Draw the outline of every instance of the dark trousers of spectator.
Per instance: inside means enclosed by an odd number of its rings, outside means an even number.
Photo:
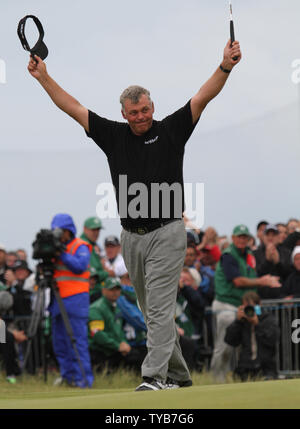
[[[0,345],[0,352],[2,356],[4,365],[5,373],[6,371],[6,376],[20,375],[21,371],[17,360],[17,355],[15,345],[14,337],[12,333],[6,330],[6,343],[2,344],[1,342]]]
[[[275,372],[273,371],[267,371],[260,367],[256,368],[249,368],[237,367],[235,371],[234,372],[234,378],[240,378],[240,380],[244,382],[250,380],[254,381],[255,380],[259,378],[262,378],[267,380],[272,379],[276,379],[277,377]]]
[[[141,346],[137,347],[132,347],[130,352],[124,356],[119,352],[116,352],[107,357],[103,352],[96,350],[90,350],[92,364],[97,372],[102,372],[105,368],[109,374],[110,373],[117,369],[121,367],[136,371],[140,373],[142,363],[147,354],[147,350],[146,346]]]
[[[180,336],[180,337],[179,341],[182,352],[182,354],[185,360],[188,367],[189,371],[192,371],[196,369],[197,348],[197,346],[196,341],[188,337],[184,336]]]

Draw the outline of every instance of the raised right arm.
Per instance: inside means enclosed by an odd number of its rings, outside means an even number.
[[[82,125],[87,132],[89,132],[88,109],[83,106],[73,97],[61,88],[51,77],[47,72],[46,66],[42,59],[35,55],[35,57],[38,62],[37,64],[31,57],[28,66],[28,70],[31,75],[38,81],[48,94],[54,103],[62,110],[74,119],[81,125]]]

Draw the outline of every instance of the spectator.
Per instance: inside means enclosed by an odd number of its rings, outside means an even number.
[[[104,247],[105,245],[106,258],[104,261],[104,265],[110,277],[117,277],[119,278],[124,275],[127,271],[122,254],[121,253],[121,248],[120,243],[118,238],[114,236],[108,236],[105,240]]]
[[[300,224],[299,220],[295,218],[290,218],[287,224],[287,234],[289,235],[298,230],[300,226]]]
[[[105,282],[99,282],[99,277],[97,272],[95,268],[90,266],[89,290],[90,296],[90,304],[91,304],[102,296],[102,290],[101,292],[102,287],[101,284]]]
[[[200,284],[200,288],[205,304],[205,308],[211,306],[215,295],[215,287],[214,280],[216,265],[219,259],[219,255],[215,253],[212,249],[205,247],[200,252],[200,273],[202,280]],[[204,317],[206,324],[207,340],[207,344],[212,350],[214,343],[213,319],[211,310],[205,312]]]
[[[252,252],[256,250],[257,249],[255,237],[251,235],[249,238],[248,242],[248,246]]]
[[[123,324],[124,320],[121,315],[121,311],[117,304],[117,301],[121,294],[121,285],[118,279],[114,278],[109,278],[104,282],[102,293],[102,297],[96,301],[90,306],[89,315],[89,344],[91,353],[92,363],[96,365],[101,371],[107,365],[109,370],[114,369],[122,365],[136,368],[139,370],[143,360],[136,354],[135,350],[131,347],[126,339],[125,333],[123,329]]]
[[[200,236],[201,238],[201,240],[204,233],[201,233],[201,235],[199,235],[193,230],[188,230],[187,233],[187,246],[190,246],[195,247],[199,244],[200,240]]]
[[[182,349],[182,352],[190,371],[196,369],[200,356],[200,342],[202,338],[204,311],[204,303],[199,286],[201,281],[201,277],[196,269],[184,267],[181,273],[179,283],[179,290],[177,298],[176,311],[176,319],[175,319],[178,329],[180,345]]]
[[[276,364],[275,360],[276,350],[276,344],[279,339],[279,328],[273,315],[268,312],[262,314],[260,304],[260,297],[254,292],[247,292],[243,297],[242,305],[238,307],[236,319],[226,330],[225,341],[229,346],[236,347],[241,346],[237,368],[235,370],[235,374],[240,377],[242,381],[247,381],[248,378],[254,379],[261,376],[267,379],[273,379],[277,378]]]
[[[16,376],[20,375],[21,371],[18,361],[17,356],[16,349],[16,345],[28,340],[24,333],[24,331],[20,331],[13,328],[8,330],[6,326],[5,331],[5,343],[2,344],[0,340],[0,353],[2,356],[5,370],[6,374],[6,379],[9,383],[14,384],[16,383]],[[0,291],[0,321],[5,315],[13,305],[13,300],[12,296],[9,292],[5,291]]]
[[[293,266],[293,270],[284,283],[282,290],[282,296],[286,299],[300,298],[300,246],[296,246],[294,250],[293,251],[291,258]]]
[[[219,238],[218,236],[218,241],[217,243],[222,254],[223,250],[225,250],[228,246],[229,248],[230,242],[227,236],[220,236]]]
[[[81,239],[85,241],[91,245],[92,249],[90,260],[90,267],[94,269],[97,275],[93,276],[92,283],[96,278],[97,281],[93,288],[89,290],[91,294],[96,293],[101,296],[101,283],[109,277],[109,275],[103,266],[101,260],[101,256],[99,247],[96,243],[99,238],[100,233],[103,228],[100,218],[96,217],[90,217],[85,220],[84,225],[84,230],[80,237]]]
[[[16,252],[18,259],[18,260],[27,261],[27,252],[23,249],[18,249]]]
[[[11,251],[6,253],[6,265],[9,270],[9,268],[11,269],[14,265],[18,259],[18,254],[17,256],[16,252]]]
[[[290,219],[287,225],[287,229],[288,235],[286,239],[284,241],[282,245],[286,247],[292,252],[295,247],[299,245],[300,245],[300,222],[299,222],[295,219]]]
[[[227,345],[224,340],[226,329],[234,320],[238,308],[241,304],[244,293],[257,287],[268,286],[276,288],[281,286],[277,277],[266,275],[257,279],[255,268],[255,258],[247,245],[250,234],[248,228],[244,225],[239,225],[234,228],[232,236],[232,244],[224,251],[216,269],[215,280],[215,291],[216,295],[211,308],[216,315],[216,337],[211,367],[214,377],[219,381],[224,382],[228,371],[230,370],[230,362],[232,355],[232,348]]]
[[[259,245],[263,244],[264,232],[266,226],[270,223],[262,219],[257,225],[257,234],[256,234],[259,241]]]
[[[34,284],[34,275],[32,271],[28,266],[26,261],[17,260],[12,268],[13,276],[8,282],[9,290],[13,297],[13,312],[14,316],[29,316],[32,312],[32,294],[33,288],[30,287],[33,282]]]
[[[189,244],[186,249],[186,253],[184,262],[184,266],[194,268],[196,267],[196,269],[200,268],[200,266],[197,262],[197,252],[196,247],[191,244]]]
[[[0,283],[1,281],[4,285],[6,282],[5,277],[5,273],[7,268],[6,263],[6,250],[4,246],[5,245],[0,244]]]
[[[211,248],[218,248],[218,236],[216,230],[212,227],[208,227],[205,231],[201,242],[197,247],[199,251],[203,248],[207,246],[208,246]]]
[[[193,332],[192,338],[197,340],[199,344],[203,334],[203,322],[205,306],[205,301],[202,295],[201,290],[199,287],[201,282],[201,276],[195,268],[191,268],[183,267],[180,277],[179,284],[179,295],[183,296],[186,301],[185,306],[188,306],[190,314],[194,329],[194,334]]]
[[[279,232],[276,226],[271,224],[268,224],[265,229],[264,233],[263,242],[254,253],[256,260],[257,276],[263,276],[267,274],[280,277],[280,282],[283,283],[291,271],[290,256],[290,251],[278,243]],[[267,287],[263,287],[259,289],[259,294],[262,299],[274,299],[279,298],[281,291],[280,289],[271,289]]]
[[[282,223],[277,223],[276,226],[278,230],[278,244],[282,244],[286,239],[288,235],[287,225],[286,225]]]
[[[53,349],[60,368],[61,377],[54,382],[57,384],[66,383],[75,387],[91,387],[93,382],[93,378],[88,347],[88,334],[87,329],[89,305],[89,279],[90,273],[88,268],[92,246],[88,243],[79,238],[76,238],[76,228],[73,220],[71,216],[67,214],[57,214],[53,219],[51,223],[51,229],[61,228],[62,232],[60,240],[67,248],[57,258],[53,277],[55,280],[69,320],[71,325],[78,352],[78,358],[76,355],[68,334],[65,327],[63,318],[56,298],[52,295],[52,300],[49,308],[51,316],[51,320]],[[81,364],[77,361],[79,356]]]
[[[121,311],[122,316],[124,320],[123,329],[125,333],[126,339],[132,348],[133,346],[136,351],[136,353],[140,355],[139,361],[142,361],[145,357],[147,353],[146,342],[147,330],[143,315],[138,306],[136,294],[128,274],[127,272],[120,278],[121,290],[121,296],[118,298],[117,303]]]

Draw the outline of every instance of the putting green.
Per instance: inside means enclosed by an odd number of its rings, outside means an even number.
[[[0,409],[238,409],[242,408],[249,409],[269,409],[300,408],[299,396],[300,386],[300,380],[283,380],[263,382],[239,383],[219,385],[197,386],[179,389],[154,392],[136,392],[127,389],[117,390],[60,390],[56,392],[29,393],[21,394],[15,391],[0,400]]]

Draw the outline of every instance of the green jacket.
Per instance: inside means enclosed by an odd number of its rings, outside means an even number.
[[[228,303],[237,307],[242,304],[242,298],[245,293],[249,291],[256,291],[256,288],[239,288],[235,286],[233,282],[228,282],[225,276],[221,263],[222,257],[217,265],[214,279],[215,283],[215,299],[221,302]],[[224,250],[222,255],[226,254],[230,254],[237,260],[239,267],[240,272],[242,277],[252,278],[256,278],[255,263],[254,264],[255,259],[250,249],[246,247],[246,254],[242,255],[236,247],[232,243],[229,247]]]
[[[109,277],[109,274],[104,269],[102,265],[101,260],[98,254],[96,253],[95,248],[95,243],[88,239],[86,235],[83,232],[80,238],[86,241],[90,244],[92,245],[92,250],[90,258],[90,267],[93,267],[96,271],[99,277],[99,279],[94,289],[90,290],[90,294],[97,293],[95,292],[101,291],[101,283]]]
[[[89,313],[89,347],[94,350],[98,350],[102,352],[107,356],[111,355],[118,350],[121,342],[127,342],[123,328],[123,319],[121,316],[121,312],[117,304],[113,305],[106,297],[103,296],[97,300],[90,306]]]
[[[1,282],[0,283],[0,291],[6,291],[8,289],[6,285]]]

